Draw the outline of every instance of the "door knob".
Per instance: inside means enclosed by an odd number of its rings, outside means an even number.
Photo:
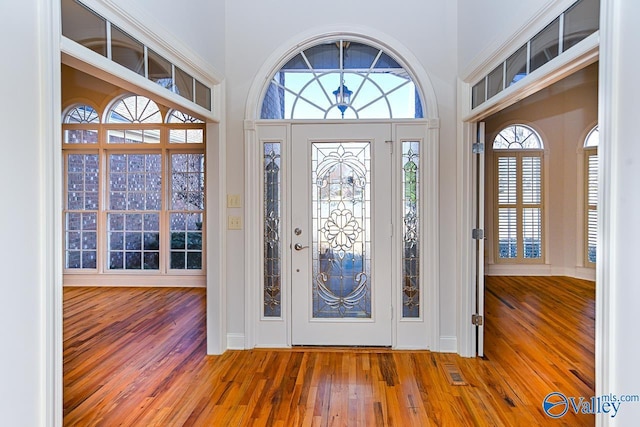
[[[310,247],[308,246],[303,246],[299,243],[297,243],[294,245],[294,249],[298,251],[299,251],[303,249]]]

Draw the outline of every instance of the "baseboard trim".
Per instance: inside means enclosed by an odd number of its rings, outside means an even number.
[[[457,336],[441,336],[439,342],[439,348],[436,352],[445,353],[458,353]]]
[[[161,287],[206,287],[206,276],[202,275],[168,276],[143,276],[130,274],[97,275],[75,274],[65,274],[63,280],[63,286],[68,287]]]
[[[486,266],[486,275],[491,276],[563,276],[580,279],[595,281],[595,269],[583,267],[555,267],[547,265],[504,265],[490,264]]]
[[[241,333],[227,333],[227,350],[245,350],[245,335]]]

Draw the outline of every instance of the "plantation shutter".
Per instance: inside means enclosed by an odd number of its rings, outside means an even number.
[[[598,159],[597,150],[588,150],[586,155],[587,177],[587,189],[586,193],[587,209],[587,252],[586,254],[588,263],[596,263],[597,226],[598,174]]]

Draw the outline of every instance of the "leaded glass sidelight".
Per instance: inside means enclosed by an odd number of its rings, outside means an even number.
[[[312,201],[313,237],[312,242],[313,264],[313,318],[371,318],[371,207],[371,168],[370,142],[320,142],[312,144]]]
[[[402,300],[403,308],[402,317],[407,318],[415,318],[420,316],[420,275],[419,266],[420,256],[419,223],[420,213],[419,209],[420,161],[420,144],[416,141],[403,141],[402,146],[402,184],[403,206],[403,267]]]
[[[281,317],[281,233],[280,224],[281,214],[280,210],[281,200],[281,147],[279,142],[264,143],[263,159],[264,197],[263,211],[264,223],[264,283],[264,317]]]

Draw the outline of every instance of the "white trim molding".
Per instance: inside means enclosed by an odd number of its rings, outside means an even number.
[[[640,60],[636,52],[640,37],[638,26],[640,18],[640,3],[623,0],[601,0],[602,55],[599,65],[599,117],[600,143],[598,149],[599,162],[598,221],[596,307],[596,396],[614,394],[637,394],[640,378],[637,362],[640,356],[640,345],[637,339],[637,318],[640,289],[637,285],[637,244],[640,234],[637,218],[637,208],[640,204],[640,195],[637,190],[638,168],[640,153],[637,142],[638,117],[640,117],[640,106],[637,102],[640,92],[637,85],[627,84],[634,79],[640,64]],[[603,412],[596,415],[596,425],[635,425],[640,418],[640,404],[628,404],[613,418]]]
[[[229,333],[225,336],[227,337],[226,342],[226,348],[230,350],[246,350],[245,343],[245,338],[244,334],[238,333]]]
[[[439,352],[446,353],[456,353],[459,351],[457,341],[457,336],[441,336],[439,340]]]
[[[60,224],[62,224],[62,163],[61,110],[62,97],[60,84],[61,78],[59,41],[61,32],[60,19],[60,0],[38,0],[40,30],[38,43],[41,57],[39,74],[41,79],[41,100],[33,104],[39,107],[38,113],[40,129],[39,143],[42,155],[39,159],[40,183],[41,193],[39,199],[40,214],[42,228],[40,232],[41,240],[39,257],[42,264],[41,297],[41,325],[42,337],[44,341],[40,370],[43,380],[41,397],[39,396],[41,419],[44,426],[62,426],[63,416],[63,277],[62,269],[63,261],[63,240]]]
[[[64,274],[63,281],[65,287],[134,287],[206,287],[206,275],[182,275],[178,276],[164,275],[159,275],[116,274]]]
[[[206,131],[207,139],[205,156],[207,167],[206,181],[207,195],[206,199],[207,221],[206,234],[207,250],[206,300],[207,324],[207,354],[221,354],[227,349],[227,342],[225,338],[227,332],[227,311],[226,228],[226,178],[226,138],[225,111],[221,110],[221,123],[208,123]],[[225,95],[224,81],[221,87],[221,95]]]

